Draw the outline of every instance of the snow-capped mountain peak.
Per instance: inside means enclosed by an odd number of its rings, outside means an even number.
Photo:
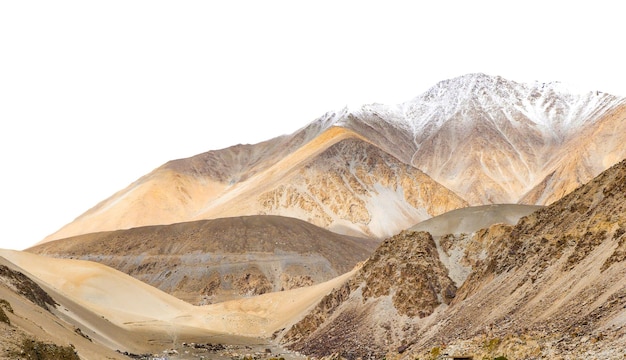
[[[371,140],[385,151],[425,172],[457,193],[471,194],[467,200],[474,204],[505,202],[517,202],[524,193],[530,192],[559,159],[555,147],[562,147],[593,127],[599,121],[626,104],[626,99],[596,91],[582,91],[558,82],[522,84],[497,76],[476,73],[441,81],[422,94],[407,102],[393,105],[371,104],[330,113],[318,120],[324,129],[333,126],[348,128]],[[495,187],[488,194],[481,190],[487,183]],[[598,167],[590,173],[597,173],[602,169]]]
[[[88,212],[52,237],[69,236],[80,232],[110,230],[114,228],[213,218],[217,216],[268,214],[296,217],[330,229],[382,236],[398,231],[401,227],[392,227],[390,219],[404,225],[435,215],[439,210],[424,210],[434,204],[442,209],[456,208],[460,204],[479,205],[499,203],[550,204],[626,156],[626,99],[594,91],[580,92],[558,83],[521,83],[483,74],[470,74],[440,82],[416,98],[401,104],[372,104],[330,111],[293,134],[278,137],[256,145],[233,147],[171,162],[156,170]]]
[[[618,105],[624,103],[624,99],[604,93],[577,89],[559,82],[526,84],[507,80],[499,76],[491,76],[483,74],[470,74],[440,82],[424,93],[405,104],[407,121],[412,122],[414,131],[420,131],[434,123],[440,125],[452,118],[473,124],[485,116],[479,113],[492,112],[502,112],[508,120],[514,123],[519,121],[520,115],[524,116],[524,121],[529,121],[535,124],[548,134],[561,138],[577,128],[589,122]],[[465,112],[468,116],[454,116],[460,112]]]

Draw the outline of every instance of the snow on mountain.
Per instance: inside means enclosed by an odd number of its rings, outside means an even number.
[[[461,206],[512,203],[548,205],[626,157],[626,99],[595,91],[576,91],[560,83],[523,84],[484,74],[469,74],[457,78],[441,81],[423,94],[405,103],[393,105],[374,104],[328,112],[294,133],[253,145],[240,145],[169,162],[85,213],[46,240],[90,232],[222,217],[263,214],[295,217],[338,232],[379,237],[389,236],[424,219]]]
[[[322,119],[325,126],[339,126],[349,128],[378,144],[383,149],[401,160],[418,168],[474,205],[518,202],[560,166],[555,155],[568,157],[559,150],[585,130],[626,105],[626,99],[596,91],[578,91],[558,82],[525,84],[507,80],[501,77],[482,74],[470,74],[440,82],[420,96],[399,105],[374,104],[351,110],[344,109]],[[623,146],[618,144],[614,147],[605,151],[621,153]],[[578,166],[588,166],[594,159],[582,159]],[[589,172],[594,176],[607,167]],[[575,181],[579,185],[592,177]],[[609,166],[620,160],[618,156]]]
[[[393,127],[411,132],[413,137],[417,140],[426,138],[453,118],[459,127],[471,127],[479,120],[473,110],[477,109],[498,119],[501,114],[516,126],[526,125],[530,122],[543,131],[547,138],[552,137],[556,140],[576,132],[580,127],[593,122],[599,117],[617,106],[625,104],[625,99],[597,91],[584,91],[559,82],[525,84],[507,80],[501,77],[477,73],[465,75],[457,78],[441,81],[423,94],[405,103],[394,105],[370,104],[354,109],[344,108],[338,111],[329,113],[317,120],[326,127],[331,126],[354,127],[354,117],[367,124],[376,118],[383,119]],[[415,147],[419,148],[420,142],[416,141]],[[524,115],[523,119],[518,118],[520,114]]]

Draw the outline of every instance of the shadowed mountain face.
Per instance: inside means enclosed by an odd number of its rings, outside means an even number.
[[[215,218],[265,214],[294,217],[340,233],[370,237],[385,238],[428,218],[465,206],[500,203],[551,204],[626,156],[626,103],[624,99],[598,92],[574,93],[559,84],[523,84],[481,74],[470,74],[438,83],[427,92],[403,104],[391,106],[377,104],[328,113],[293,134],[253,145],[239,145],[167,163],[94,207],[46,239],[52,240],[86,233]]]
[[[32,248],[27,251],[47,256],[95,261],[112,267],[193,304],[203,304],[295,288],[324,282],[347,272],[370,255],[379,242],[373,240],[354,238],[333,233],[297,219],[274,216],[251,216],[200,221],[161,226],[144,227],[112,232],[93,233],[46,243]]]
[[[278,337],[290,346],[311,355],[323,356],[338,352],[348,358],[391,355],[407,358],[427,358],[435,353],[492,358],[505,355],[511,358],[539,358],[556,355],[578,358],[597,357],[611,359],[623,358],[626,344],[626,246],[626,161],[623,161],[557,202],[524,216],[515,226],[496,224],[470,234],[452,234],[434,238],[423,232],[405,232],[385,241],[347,285],[329,294],[310,315]],[[455,285],[452,278],[458,267],[469,267],[468,275]],[[405,293],[403,289],[413,289],[407,299],[398,300]],[[430,269],[413,272],[416,266]],[[370,277],[373,271],[381,274]]]

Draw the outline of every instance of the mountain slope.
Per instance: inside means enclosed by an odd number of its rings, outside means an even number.
[[[221,173],[205,181],[200,172],[191,176],[189,168],[195,161],[185,161],[187,171],[173,172],[171,165],[164,166],[99,205],[46,239],[47,241],[78,234],[149,225],[156,220],[156,224],[257,214],[295,217],[344,234],[382,238],[398,230],[435,215],[467,205],[465,201],[418,170],[389,155],[354,132],[338,127],[331,127],[308,142],[275,162],[268,160],[263,171],[240,174],[237,181],[229,180]],[[310,133],[309,128],[298,133]]]
[[[576,93],[557,83],[521,84],[495,76],[469,74],[438,83],[428,91],[412,100],[393,106],[375,104],[328,113],[291,135],[283,136],[255,145],[240,145],[167,163],[96,206],[48,237],[45,241],[93,232],[229,216],[272,214],[298,218],[341,233],[384,238],[425,219],[459,207],[500,203],[550,204],[626,156],[626,99],[599,92]],[[401,188],[392,185],[413,178],[413,173],[421,179]],[[368,176],[354,173],[358,168],[379,171]],[[422,186],[416,194],[396,194],[414,187]],[[322,181],[329,185],[322,190],[315,186]],[[321,158],[331,162],[334,167],[323,166]],[[362,195],[362,189],[377,196]],[[318,168],[327,172],[322,178]]]
[[[281,341],[288,344],[291,349],[309,355],[318,356],[327,356],[337,352],[347,359],[366,358],[384,358],[387,351],[385,344],[400,344],[406,335],[402,330],[424,323],[426,318],[443,304],[448,304],[455,296],[457,288],[447,274],[447,270],[439,258],[436,245],[429,233],[407,233],[403,232],[385,241],[355,275],[342,287],[333,291],[312,312],[281,336]]]
[[[461,338],[477,340],[481,335],[503,340],[507,336],[514,335],[510,340],[524,339],[530,346],[519,349],[521,358],[539,350],[546,355],[556,354],[581,358],[595,357],[611,359],[625,356],[626,332],[623,326],[626,320],[626,285],[623,281],[626,270],[624,245],[626,229],[626,161],[622,161],[593,180],[555,203],[524,218],[514,227],[506,229],[491,229],[481,234],[481,241],[486,244],[487,258],[478,266],[459,291],[450,312],[438,320],[443,326],[425,331],[424,342],[420,341],[422,348],[430,346],[439,338],[448,343]],[[512,344],[500,345],[500,352]]]
[[[514,227],[498,224],[476,232],[468,243],[462,236],[442,236],[438,242],[427,233],[405,232],[386,241],[346,285],[328,295],[308,317],[279,336],[283,342],[310,355],[323,356],[338,353],[347,358],[375,356],[428,357],[443,354],[478,358],[504,356],[511,358],[538,359],[557,355],[565,357],[619,359],[626,355],[626,269],[626,161],[622,161],[557,202],[523,217]],[[460,265],[472,267],[468,276],[456,287],[450,276],[453,266],[441,256],[432,257],[442,245],[450,252],[462,251],[464,255],[456,260]],[[396,300],[404,293],[403,289],[415,289],[407,299]],[[368,276],[371,269],[377,269],[380,275]],[[416,263],[424,265],[415,274]]]
[[[95,232],[130,228],[139,226],[167,224],[188,221],[208,202],[218,198],[233,185],[240,182],[265,169],[286,155],[295,148],[311,140],[311,135],[307,136],[307,131],[302,131],[287,138],[277,138],[255,145],[239,145],[217,151],[212,151],[189,158],[171,161],[149,173],[115,194],[99,203],[46,239],[58,239],[74,235]]]
[[[219,334],[242,334],[250,336],[269,336],[275,332],[281,341],[308,354],[320,356],[337,352],[349,359],[391,355],[405,358],[426,357],[442,353],[480,357],[540,358],[558,355],[579,358],[623,359],[626,342],[626,302],[624,278],[626,274],[626,251],[624,247],[626,232],[626,165],[624,161],[552,205],[532,212],[514,226],[496,224],[473,233],[469,243],[463,236],[464,226],[450,225],[461,234],[436,238],[425,232],[404,232],[385,241],[361,268],[333,281],[309,289],[305,288],[203,307],[192,307],[111,270],[89,262],[43,258],[28,253],[4,251],[1,255],[24,267],[51,286],[97,313],[102,313],[117,326],[130,331],[150,329],[152,338],[177,335],[182,339],[211,330]],[[470,275],[459,283],[452,277],[450,259],[471,267]],[[462,256],[444,259],[442,252],[462,251]],[[456,216],[446,214],[433,222]]]
[[[391,235],[395,231],[436,215],[467,205],[461,198],[438,184],[418,170],[401,162],[370,144],[354,137],[351,133],[338,127],[327,131],[333,134],[333,141],[339,137],[350,136],[333,144],[313,158],[297,167],[287,166],[281,162],[275,166],[277,172],[268,177],[260,178],[252,189],[244,189],[234,197],[227,197],[197,216],[201,218],[229,215],[237,213],[255,212],[298,217],[319,226],[341,233],[381,238]],[[309,160],[308,151],[321,149],[317,144],[308,144],[290,157],[282,162]],[[291,170],[287,172],[280,171],[286,168]]]
[[[626,120],[626,99],[599,92],[576,93],[557,83],[521,84],[498,77],[481,74],[469,74],[458,78],[442,81],[417,98],[397,106],[370,105],[335,116],[330,123],[349,128],[371,139],[373,131],[378,135],[376,143],[384,150],[423,171],[435,180],[450,189],[473,205],[497,203],[515,203],[565,163],[569,163],[586,176],[578,178],[563,171],[563,177],[545,191],[559,192],[559,196],[548,199],[536,198],[527,204],[546,205],[576,187],[569,187],[564,191],[559,190],[564,186],[568,186],[572,176],[578,185],[587,182],[602,171],[624,158],[624,132],[606,132],[613,127],[622,129]],[[597,150],[575,159],[580,140],[590,144],[599,144]],[[600,125],[605,131],[593,131]]]
[[[520,203],[532,203],[549,204],[559,199],[595,177],[603,171],[626,157],[626,146],[624,146],[624,134],[626,134],[626,106],[619,106],[598,120],[594,125],[582,129],[579,135],[571,139],[560,148],[558,152],[554,154],[545,168],[548,175],[530,191],[521,198]]]
[[[46,243],[26,250],[42,255],[60,258],[71,258],[95,261],[119,270],[192,304],[216,302],[289,289],[325,282],[351,270],[361,261],[365,260],[377,246],[377,241],[339,235],[297,219],[274,216],[250,216],[208,220],[88,234]]]

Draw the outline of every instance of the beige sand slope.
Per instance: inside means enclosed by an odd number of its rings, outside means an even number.
[[[14,359],[11,353],[19,350],[24,338],[55,344],[59,346],[73,346],[82,360],[97,359],[128,359],[113,350],[120,349],[136,350],[131,341],[126,341],[127,345],[120,342],[126,338],[126,331],[112,324],[100,316],[81,307],[49,288],[42,285],[42,289],[61,305],[55,309],[48,311],[34,303],[32,297],[21,293],[24,289],[24,284],[20,283],[21,289],[14,286],[6,278],[0,277],[0,299],[8,302],[13,312],[6,311],[10,321],[10,326],[0,322],[0,359]],[[28,273],[0,256],[0,265],[7,268],[11,271],[31,277]],[[98,333],[94,332],[90,328],[100,329]]]
[[[419,223],[409,229],[413,231],[426,231],[430,233],[434,236],[441,236],[449,234],[459,234],[464,233],[469,234],[479,230],[487,228],[494,224],[500,223],[511,225],[515,225],[522,217],[542,208],[542,206],[511,204],[491,204],[493,205],[474,206],[450,211],[446,213],[432,218]]]
[[[307,310],[315,305],[335,287],[342,285],[352,273],[348,273],[331,281],[310,287],[277,293],[272,293],[252,298],[199,307],[191,305],[114,269],[93,262],[74,260],[48,258],[20,251],[0,250],[0,256],[23,269],[36,279],[45,284],[56,293],[87,310],[105,318],[113,325],[135,336],[128,336],[129,342],[135,345],[147,337],[158,338],[161,343],[166,344],[168,339],[173,342],[230,335],[254,337],[265,337],[303,317]],[[108,345],[119,348],[121,340],[110,340]],[[105,329],[102,330],[102,337],[107,337]]]

